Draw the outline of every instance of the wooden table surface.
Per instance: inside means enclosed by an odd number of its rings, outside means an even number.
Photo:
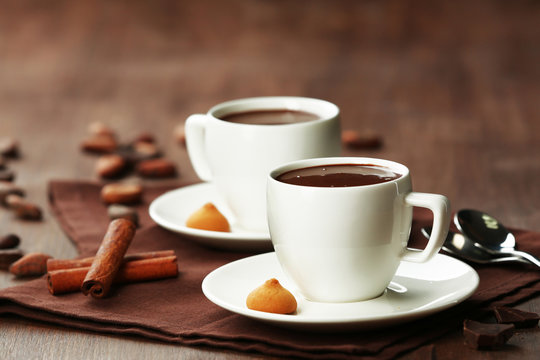
[[[297,95],[327,99],[341,107],[344,128],[382,135],[385,144],[381,149],[349,151],[345,154],[387,158],[409,165],[416,191],[443,193],[451,199],[454,210],[466,207],[486,210],[509,226],[540,231],[540,25],[540,3],[526,0],[508,1],[287,1],[52,1],[4,0],[0,2],[0,136],[12,136],[20,141],[22,157],[7,164],[17,173],[16,183],[27,190],[27,197],[45,208],[44,221],[37,223],[14,220],[11,213],[0,208],[0,233],[16,232],[23,238],[22,248],[28,252],[38,251],[65,258],[78,255],[47,207],[46,184],[51,179],[94,179],[94,157],[80,153],[79,144],[86,135],[89,122],[100,121],[112,126],[125,141],[146,130],[154,134],[167,157],[177,162],[183,180],[197,180],[184,147],[177,145],[171,131],[191,113],[203,112],[216,103],[235,98],[269,95]],[[103,335],[8,317],[0,319],[0,359],[48,358],[65,359],[138,358],[237,358],[248,355],[205,348],[185,347],[149,341],[140,338]],[[471,358],[480,359],[533,359],[540,351],[540,330],[522,331],[499,351],[474,351],[465,347],[459,331],[434,343],[437,359]],[[519,305],[523,309],[540,313],[540,297]],[[4,271],[0,275],[0,288],[20,284]],[[406,354],[405,359],[425,358],[425,351]]]

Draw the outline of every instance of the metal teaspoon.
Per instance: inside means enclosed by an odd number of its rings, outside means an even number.
[[[467,261],[481,264],[505,262],[523,262],[528,263],[528,262],[519,257],[504,254],[497,256],[479,247],[475,246],[474,242],[459,233],[454,232],[450,230],[443,245],[443,249],[447,252],[455,256]],[[431,227],[422,228],[423,235],[429,238],[431,231]]]
[[[463,235],[473,241],[477,247],[485,249],[488,252],[495,255],[505,254],[519,257],[539,267],[540,267],[540,259],[528,253],[516,250],[515,248],[516,244],[514,235],[509,231],[498,221],[489,215],[476,210],[465,209],[457,212],[454,219],[456,225]]]

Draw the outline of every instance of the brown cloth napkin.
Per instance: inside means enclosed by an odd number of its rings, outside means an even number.
[[[55,296],[49,294],[43,277],[0,291],[0,314],[15,314],[26,318],[103,333],[136,335],[159,340],[187,345],[201,345],[225,349],[278,356],[317,359],[327,358],[336,359],[350,358],[367,359],[374,358],[389,359],[417,348],[461,326],[462,320],[494,305],[511,305],[540,293],[540,271],[527,265],[493,265],[475,266],[480,276],[480,286],[473,296],[460,305],[418,321],[374,331],[363,331],[325,334],[300,332],[279,328],[237,315],[222,309],[206,299],[201,290],[201,282],[206,275],[217,267],[250,254],[223,251],[207,248],[165,230],[153,223],[146,211],[151,200],[173,187],[154,186],[145,188],[144,204],[138,207],[142,223],[128,252],[174,249],[178,256],[180,276],[174,279],[118,286],[108,298],[99,300],[77,293]],[[100,185],[87,182],[55,181],[50,184],[50,198],[52,207],[62,227],[77,246],[81,256],[89,256],[95,253],[107,228],[108,220],[105,207],[99,200]],[[517,241],[521,249],[540,256],[540,234],[524,231],[516,231]],[[415,210],[412,239],[421,246],[424,241],[419,229],[432,221],[429,211]]]

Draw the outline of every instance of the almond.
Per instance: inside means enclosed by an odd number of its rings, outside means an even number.
[[[9,267],[9,271],[14,275],[18,277],[35,276],[43,275],[47,272],[46,263],[47,265],[47,260],[51,258],[49,255],[41,253],[31,253],[22,257],[13,263]]]

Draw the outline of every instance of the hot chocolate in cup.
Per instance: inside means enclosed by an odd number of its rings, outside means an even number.
[[[352,302],[366,300],[380,296],[393,278],[401,261],[424,262],[429,260],[440,250],[448,231],[450,219],[450,207],[448,199],[442,195],[413,192],[408,168],[402,164],[381,159],[353,157],[311,159],[292,162],[278,167],[269,173],[267,189],[267,207],[269,231],[278,260],[285,273],[296,286],[301,294],[308,300],[322,302]],[[422,251],[408,249],[407,245],[411,228],[413,206],[425,207],[433,212],[434,217],[432,234],[426,247]]]
[[[338,156],[341,151],[340,126],[339,110],[337,106],[324,100],[300,97],[260,97],[235,100],[219,104],[211,108],[208,113],[191,115],[187,120],[185,126],[187,150],[193,167],[198,176],[204,181],[212,182],[235,218],[236,225],[250,231],[268,231],[266,216],[266,178],[270,170],[284,163],[305,158]]]

